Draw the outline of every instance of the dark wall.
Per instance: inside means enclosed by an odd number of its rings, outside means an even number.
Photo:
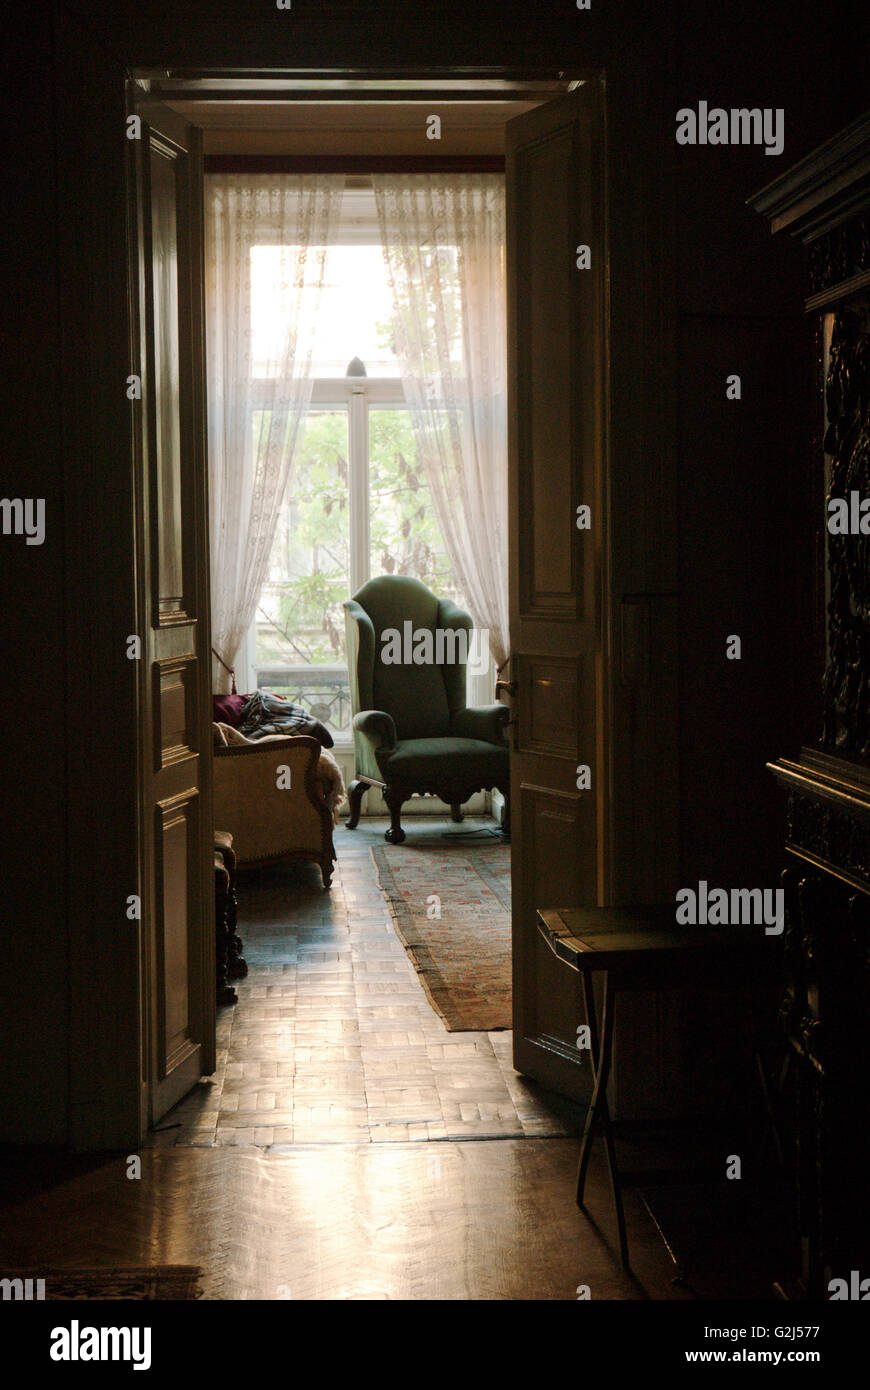
[[[3,493],[47,498],[48,536],[42,548],[1,537],[9,714],[2,749],[6,906],[0,1138],[58,1142],[100,1132],[105,1143],[124,1142],[123,1103],[132,1081],[117,1065],[135,1031],[136,945],[119,909],[135,878],[135,706],[129,672],[115,656],[133,621],[132,516],[128,414],[125,405],[123,70],[135,66],[407,67],[487,65],[606,68],[617,154],[643,191],[634,208],[624,193],[613,235],[630,238],[632,216],[655,228],[636,292],[642,359],[662,378],[637,407],[638,452],[658,475],[658,496],[675,500],[638,544],[638,571],[680,581],[682,622],[679,661],[683,706],[661,741],[680,749],[681,872],[721,880],[763,873],[778,832],[762,765],[793,733],[779,678],[796,628],[776,628],[797,566],[776,537],[801,439],[808,338],[802,326],[800,256],[774,244],[744,199],[854,114],[864,89],[852,55],[862,50],[828,7],[790,3],[738,6],[619,4],[596,0],[588,14],[568,0],[423,4],[301,0],[281,12],[268,0],[73,0],[52,8],[63,17],[53,56],[49,10],[28,6],[5,43],[14,138],[6,145],[18,223],[5,302],[15,329],[4,341],[4,384],[9,390]],[[699,100],[786,107],[786,151],[778,160],[754,151],[680,151],[673,142],[675,108]],[[744,402],[726,412],[722,372],[743,370]],[[743,664],[725,664],[723,630],[747,633]],[[616,376],[626,402],[637,382]],[[678,509],[678,547],[671,547],[674,508]]]
[[[764,762],[816,736],[820,633],[812,627],[812,570],[821,503],[819,460],[811,453],[814,395],[815,324],[802,313],[805,290],[803,249],[786,238],[776,238],[745,200],[836,130],[848,114],[847,82],[823,82],[820,75],[850,66],[835,12],[802,5],[760,7],[754,24],[733,7],[704,7],[681,5],[679,71],[680,104],[784,108],[785,145],[779,157],[752,147],[681,147],[676,160],[678,220],[677,326],[680,631],[681,880],[688,885],[700,877],[725,885],[771,885],[779,871],[782,819],[778,796]],[[726,377],[735,372],[742,377],[742,400],[726,400]],[[742,660],[726,660],[726,638],[733,633],[742,637]]]
[[[5,402],[0,490],[4,496],[45,499],[46,537],[42,545],[27,546],[22,537],[0,536],[5,705],[2,747],[2,832],[0,836],[4,890],[3,1001],[0,1010],[0,1107],[5,1137],[61,1141],[66,1136],[67,994],[65,767],[64,705],[69,671],[64,606],[64,502],[60,444],[60,378],[58,318],[58,230],[56,214],[56,118],[47,77],[52,65],[50,23],[31,26],[26,47],[12,48],[9,31],[4,89],[12,120],[4,160],[12,196],[6,208],[15,218],[14,235],[6,235],[4,290],[5,331],[0,336],[0,374]],[[40,100],[33,101],[33,72],[43,76]]]

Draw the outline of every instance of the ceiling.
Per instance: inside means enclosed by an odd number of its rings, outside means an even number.
[[[358,101],[179,100],[167,95],[162,102],[203,129],[204,154],[260,155],[427,155],[502,155],[505,147],[504,127],[508,120],[541,104],[539,100],[485,101]],[[427,119],[434,114],[441,118],[441,137],[438,141],[427,138]]]
[[[388,72],[322,72],[300,71],[195,73],[177,70],[141,72],[136,76],[144,105],[154,101],[168,106],[202,129],[205,155],[371,156],[503,156],[505,147],[505,122],[578,86],[583,79],[555,69],[530,75],[487,69],[418,74]],[[441,119],[441,138],[436,140],[427,137],[427,118],[434,114]]]

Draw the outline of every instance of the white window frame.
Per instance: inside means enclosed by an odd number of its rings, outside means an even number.
[[[348,413],[348,453],[349,567],[350,594],[356,593],[370,576],[369,475],[369,413],[371,408],[407,409],[407,401],[400,377],[343,377],[339,378],[316,378],[313,383],[310,407],[315,409],[346,408]],[[491,704],[494,678],[494,665],[489,674],[468,676],[468,703],[473,706]],[[246,684],[238,688],[255,689],[257,682],[256,643],[256,615],[248,632],[245,648]],[[352,735],[337,739],[336,746],[341,752],[352,748]]]
[[[344,377],[335,379],[323,378],[314,379],[310,409],[346,408],[348,413],[348,504],[350,517],[349,540],[349,570],[350,592],[355,593],[370,576],[369,475],[369,412],[371,406],[396,409],[407,409],[407,402],[401,380],[397,378]]]

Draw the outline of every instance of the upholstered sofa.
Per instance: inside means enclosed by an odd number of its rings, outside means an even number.
[[[324,888],[330,887],[335,855],[332,830],[337,793],[334,778],[328,781],[320,761],[328,757],[315,738],[308,736],[275,736],[249,741],[234,731],[236,739],[228,744],[217,741],[214,750],[214,808],[215,824],[231,832],[239,869],[261,867],[287,860],[307,860],[320,865]]]

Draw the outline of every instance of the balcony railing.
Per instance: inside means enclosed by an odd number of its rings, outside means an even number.
[[[346,666],[326,666],[270,664],[256,667],[257,687],[270,693],[285,696],[288,700],[304,709],[328,728],[334,737],[350,736],[352,715],[348,671]]]

